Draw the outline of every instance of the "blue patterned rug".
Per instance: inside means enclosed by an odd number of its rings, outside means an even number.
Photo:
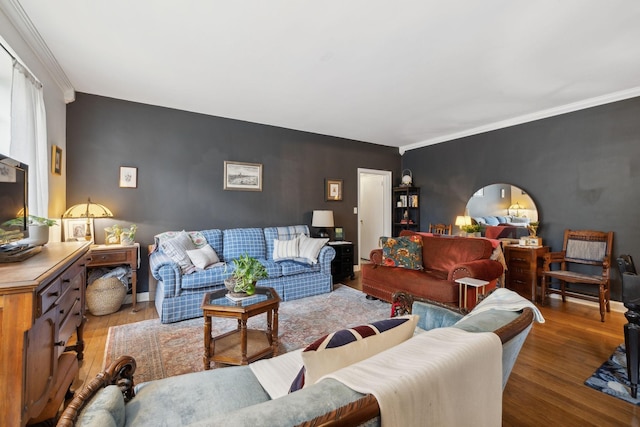
[[[614,352],[608,360],[600,366],[592,376],[585,381],[585,385],[609,395],[616,397],[636,405],[640,405],[640,399],[635,399],[631,396],[630,389],[630,384],[627,373],[625,347],[622,343]],[[640,397],[640,390],[638,394]]]

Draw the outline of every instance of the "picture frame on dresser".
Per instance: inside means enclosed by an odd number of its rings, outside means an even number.
[[[86,217],[81,219],[63,219],[63,241],[69,242],[70,241],[86,241],[86,233],[87,221]],[[94,240],[94,226],[92,218],[89,222],[91,240]]]
[[[339,227],[337,226],[335,227],[334,228],[334,240],[337,241],[343,241],[344,239],[344,231],[343,227]]]

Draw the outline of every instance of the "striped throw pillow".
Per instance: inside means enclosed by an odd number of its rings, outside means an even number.
[[[290,392],[298,390],[307,385],[314,385],[320,378],[337,370],[368,358],[374,355],[399,344],[412,337],[419,317],[415,315],[408,315],[374,322],[370,324],[342,330],[324,336],[308,346],[302,353],[302,357],[304,365],[291,385]]]
[[[274,239],[273,261],[291,260],[295,259],[299,257],[299,237],[296,238],[285,240]]]

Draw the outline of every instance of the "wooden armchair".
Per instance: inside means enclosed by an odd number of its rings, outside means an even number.
[[[448,235],[452,235],[452,224],[447,225],[445,224],[429,224],[429,232],[435,234]]]
[[[561,252],[551,252],[544,255],[542,290],[542,302],[544,306],[546,297],[550,293],[561,294],[563,303],[566,295],[582,299],[599,302],[601,321],[605,322],[605,311],[610,312],[610,281],[609,277],[613,236],[613,232],[604,232],[588,230],[570,230],[566,229],[564,235],[563,248]],[[598,286],[598,294],[594,295],[584,288]],[[551,288],[551,279],[559,281],[559,289]],[[551,271],[551,264],[560,263],[559,269]],[[594,269],[598,269],[598,274],[592,274]],[[567,288],[566,283],[573,285]]]

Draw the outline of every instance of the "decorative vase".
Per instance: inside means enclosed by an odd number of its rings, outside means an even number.
[[[29,227],[29,235],[28,242],[30,245],[37,246],[45,245],[49,239],[49,226],[45,225],[35,224],[31,224],[27,227]]]

